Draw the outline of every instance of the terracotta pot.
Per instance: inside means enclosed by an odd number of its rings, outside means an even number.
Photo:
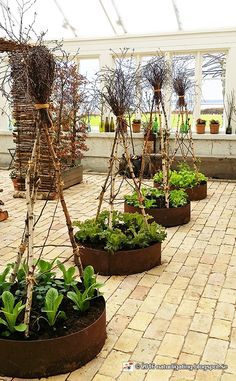
[[[207,182],[201,184],[194,186],[196,187],[188,188],[183,188],[188,195],[189,201],[196,201],[204,199],[207,197]],[[160,184],[154,182],[154,187],[158,189],[163,189],[160,185]],[[170,190],[176,189],[180,189],[171,185]]]
[[[132,129],[133,133],[140,133],[141,125],[140,123],[132,123]]]
[[[95,249],[87,247],[80,247],[80,254],[83,266],[92,265],[96,273],[103,275],[125,275],[139,273],[150,269],[161,264],[161,243],[156,243],[148,247],[131,250],[118,251],[113,254],[105,250],[99,249]],[[77,265],[77,257],[75,257],[75,262]]]
[[[196,124],[196,132],[199,134],[204,134],[205,132],[205,124]]]
[[[0,222],[6,220],[8,217],[8,213],[9,212],[5,211],[0,210]]]
[[[18,182],[17,184],[17,179],[16,178],[12,178],[12,182],[13,184],[14,190],[18,190],[18,185],[17,187]]]
[[[154,220],[159,224],[165,227],[171,227],[185,224],[189,222],[190,220],[190,216],[191,212],[190,203],[186,205],[181,207],[175,208],[155,208],[145,209],[146,213],[153,217]],[[135,207],[124,203],[124,212],[132,213],[136,213],[137,212],[141,214],[141,211],[139,207]]]
[[[97,320],[85,328],[77,332],[64,336],[50,339],[40,340],[18,340],[0,339],[0,375],[4,376],[24,378],[38,378],[67,373],[72,371],[80,367],[88,362],[96,356],[101,350],[104,344],[106,337],[106,318],[105,301],[103,297],[100,297],[101,309],[101,314]]]
[[[213,134],[218,134],[219,132],[219,124],[217,123],[211,123],[210,126],[210,133]]]

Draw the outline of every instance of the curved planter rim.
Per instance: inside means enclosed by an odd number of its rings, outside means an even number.
[[[101,250],[84,246],[80,248],[80,255],[83,266],[92,265],[94,268],[94,270],[102,275],[125,275],[134,274],[149,270],[152,268],[161,264],[161,243],[157,242],[147,247],[129,250],[122,250],[118,251],[113,254],[101,248]],[[75,257],[75,261],[77,264],[77,257]]]
[[[191,209],[190,202],[188,202],[185,206],[174,208],[153,208],[145,209],[146,213],[153,217],[154,221],[161,225],[165,227],[171,227],[185,224],[189,222],[190,220],[191,213]],[[141,211],[139,207],[135,207],[131,205],[128,205],[125,201],[124,206],[124,212],[133,213],[137,212],[141,214]]]
[[[198,201],[206,198],[207,196],[207,181],[205,181],[193,187],[183,188],[188,195],[189,199],[189,201]],[[158,189],[160,189],[160,184],[155,182],[154,183],[154,187]],[[172,185],[171,189],[180,189],[173,186]]]

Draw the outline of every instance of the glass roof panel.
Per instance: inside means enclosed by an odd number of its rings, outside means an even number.
[[[26,26],[32,23],[33,17],[33,13],[37,12],[37,17],[34,29],[38,35],[42,31],[48,30],[46,37],[48,39],[63,39],[82,37],[112,36],[126,34],[135,34],[139,35],[153,33],[157,33],[173,32],[179,30],[177,19],[179,16],[179,23],[183,31],[205,30],[207,29],[214,30],[224,28],[236,27],[236,0],[127,0],[46,0],[36,0],[35,4],[25,17],[24,25]],[[14,16],[14,21],[19,23],[19,16],[16,11],[17,7],[17,0],[1,0],[1,4],[8,5]],[[0,36],[5,34],[0,30]],[[3,20],[2,14],[0,19]],[[18,0],[19,3],[23,0]]]
[[[179,10],[180,18],[182,24],[183,30],[218,29],[224,28],[235,27],[236,25],[236,19],[235,15],[236,11],[236,1],[234,0],[175,0],[177,6]]]

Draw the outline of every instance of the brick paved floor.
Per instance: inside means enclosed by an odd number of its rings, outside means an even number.
[[[80,369],[69,374],[48,378],[52,381],[109,381],[113,380],[156,381],[185,381],[189,380],[204,381],[236,381],[236,316],[235,312],[236,294],[236,249],[235,245],[236,229],[236,184],[225,182],[209,182],[208,198],[198,202],[192,202],[192,216],[189,224],[168,229],[168,236],[163,245],[162,256],[162,265],[144,273],[128,276],[98,277],[106,284],[103,289],[107,304],[107,339],[104,347],[98,357]],[[1,196],[9,213],[9,220],[0,223],[1,258],[0,267],[14,258],[22,234],[25,211],[25,199],[12,199],[13,189],[7,171],[0,171],[0,188],[5,188]],[[101,188],[105,176],[85,174],[83,183],[65,191],[65,196],[72,218],[81,220],[94,216],[97,204],[96,198]],[[209,371],[199,370],[152,370],[142,369],[131,372],[122,371],[122,363],[129,360],[140,363],[173,364],[226,364],[228,368]],[[68,244],[68,238],[61,210],[59,206],[49,241],[54,244]],[[36,244],[40,244],[47,234],[50,218],[56,205],[56,201],[50,202],[36,229]],[[71,255],[71,249],[50,247],[45,250],[44,258],[52,258],[60,254],[63,259]],[[43,201],[37,201],[37,214],[43,205]],[[127,193],[127,183],[122,188],[122,194]],[[116,206],[122,211],[122,203]]]

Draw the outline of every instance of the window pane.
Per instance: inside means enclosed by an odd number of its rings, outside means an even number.
[[[190,84],[185,94],[185,100],[187,107],[188,117],[186,114],[181,117],[180,112],[178,105],[178,96],[175,91],[172,92],[171,101],[171,125],[172,129],[176,129],[177,125],[179,128],[181,124],[186,122],[186,118],[189,117],[189,123],[192,124],[193,103],[194,99],[195,85],[195,67],[196,63],[195,60],[195,56],[191,54],[183,55],[179,54],[172,57],[172,69],[174,78],[180,72],[185,72]]]
[[[208,122],[212,119],[218,119],[220,122],[221,127],[222,125],[223,103],[223,90],[222,81],[223,80],[215,78],[217,79],[203,79],[202,83],[202,87],[201,110],[201,114],[202,118],[207,120],[207,125],[209,124]]]

